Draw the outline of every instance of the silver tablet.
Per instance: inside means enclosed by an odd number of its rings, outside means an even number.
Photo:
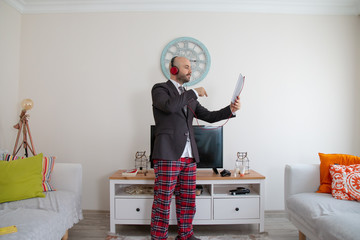
[[[242,90],[244,85],[245,77],[240,73],[237,81],[236,86],[234,90],[233,97],[232,95],[231,103],[234,103],[237,97],[238,96],[239,96]]]

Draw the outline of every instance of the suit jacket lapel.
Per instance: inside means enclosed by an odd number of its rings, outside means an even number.
[[[174,85],[169,79],[166,83],[170,89],[171,89],[173,93],[178,95],[179,93],[175,86]]]
[[[179,91],[178,91],[173,83],[169,80],[166,82],[169,87],[173,92],[174,94],[179,95]],[[187,106],[183,107],[182,110],[182,111],[186,118],[187,116],[188,118],[188,115],[185,111],[185,107],[187,108]]]

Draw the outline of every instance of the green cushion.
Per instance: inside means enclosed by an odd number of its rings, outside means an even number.
[[[43,155],[42,153],[35,156],[23,159],[20,159],[8,162],[9,161],[0,161],[0,203],[25,199],[36,197],[45,197],[42,186],[42,163]]]

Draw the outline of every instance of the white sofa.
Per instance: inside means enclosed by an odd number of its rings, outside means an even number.
[[[296,226],[299,231],[299,239],[322,240],[360,240],[360,202],[355,201],[339,200],[335,199],[331,194],[320,193],[316,193],[320,184],[320,164],[293,164],[285,166],[285,209],[288,215],[289,220]]]
[[[82,184],[82,165],[73,163],[55,163],[51,177],[51,183],[57,191],[46,192],[46,198],[34,198],[17,201],[2,203],[0,205],[0,227],[4,227],[14,225],[17,227],[17,232],[0,236],[0,240],[58,240],[62,239],[66,240],[68,236],[68,229],[72,227],[76,223],[83,218],[81,206]]]

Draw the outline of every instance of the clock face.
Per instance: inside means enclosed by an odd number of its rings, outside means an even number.
[[[199,41],[193,38],[187,37],[182,37],[174,40],[167,44],[163,51],[162,51],[160,63],[161,63],[161,68],[163,73],[167,79],[170,79],[169,66],[171,59],[175,56],[182,56],[187,58],[191,61],[192,75],[190,81],[183,85],[190,86],[195,85],[204,79],[208,72],[210,67],[211,62],[209,53],[206,47]]]

